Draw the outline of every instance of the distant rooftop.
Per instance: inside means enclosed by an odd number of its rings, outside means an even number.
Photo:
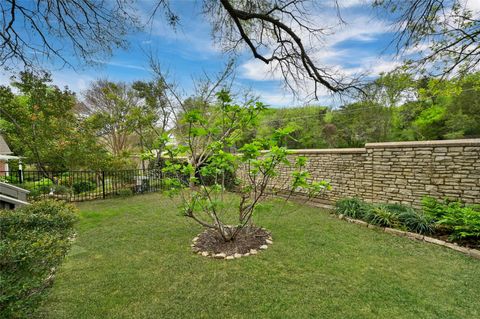
[[[7,155],[12,154],[12,152],[7,144],[4,139],[2,135],[0,135],[0,155]]]

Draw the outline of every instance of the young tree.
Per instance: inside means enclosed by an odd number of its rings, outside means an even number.
[[[257,205],[265,198],[268,192],[276,189],[274,179],[277,173],[276,168],[280,165],[294,165],[296,169],[292,174],[291,191],[302,191],[311,197],[330,187],[326,181],[308,181],[309,176],[305,168],[306,158],[298,158],[295,164],[291,162],[286,147],[279,147],[279,142],[289,130],[278,130],[271,139],[257,139],[243,146],[238,154],[230,152],[230,148],[240,136],[241,130],[249,127],[255,118],[264,108],[262,103],[251,101],[244,105],[235,104],[226,90],[217,94],[220,103],[211,109],[209,119],[195,109],[184,114],[183,120],[187,133],[186,145],[171,146],[167,148],[170,159],[166,162],[165,172],[172,174],[179,173],[187,176],[189,182],[185,183],[181,176],[176,176],[167,183],[169,190],[175,193],[180,192],[183,200],[182,213],[215,233],[225,242],[235,242],[238,236],[254,236],[257,230],[252,221]],[[233,204],[227,204],[227,176],[232,176],[238,168],[241,172],[241,178],[236,186],[239,197],[236,225],[229,225],[224,219]],[[177,156],[186,156],[189,160],[187,164],[178,163]],[[279,189],[285,189],[285,185],[277,185]]]

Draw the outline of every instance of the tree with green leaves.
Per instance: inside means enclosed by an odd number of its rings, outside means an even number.
[[[27,72],[21,72],[18,77],[11,85],[18,93],[14,93],[10,87],[0,86],[0,129],[5,135],[11,147],[15,153],[24,157],[27,164],[32,164],[48,178],[48,171],[96,167],[102,166],[108,159],[108,155],[103,148],[99,147],[93,134],[76,116],[74,111],[78,105],[75,95],[66,89],[62,90],[50,84],[51,79],[49,74],[37,75]]]
[[[241,131],[253,124],[255,119],[265,108],[262,103],[251,101],[244,105],[235,104],[227,91],[220,91],[217,95],[219,104],[210,108],[207,114],[191,109],[183,115],[182,122],[186,135],[183,144],[166,147],[169,155],[164,171],[174,177],[167,181],[168,190],[174,194],[180,193],[182,197],[182,213],[208,229],[218,236],[222,242],[235,242],[239,236],[254,236],[257,229],[253,224],[252,219],[258,205],[270,191],[275,190],[275,178],[278,165],[294,165],[295,169],[292,175],[291,188],[292,192],[301,190],[311,197],[330,187],[326,181],[309,181],[310,176],[305,169],[306,158],[298,158],[294,164],[289,157],[287,149],[278,144],[290,130],[277,130],[270,139],[256,139],[240,148],[238,153],[232,153],[231,148],[241,135]],[[234,205],[238,207],[236,225],[229,225],[224,219],[234,204],[225,202],[234,194],[227,195],[227,177],[233,175],[238,168],[241,173],[236,188],[240,200]],[[186,157],[189,162],[182,164],[177,161],[177,157]],[[278,189],[285,189],[279,185]]]

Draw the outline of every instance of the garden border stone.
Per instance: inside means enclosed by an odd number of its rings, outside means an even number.
[[[266,239],[266,243],[262,245],[257,249],[250,249],[250,251],[244,254],[236,253],[232,255],[228,255],[224,253],[212,253],[208,251],[203,251],[194,245],[198,242],[198,236],[192,239],[192,244],[190,245],[193,252],[200,256],[205,257],[216,259],[231,260],[238,259],[242,257],[246,257],[256,255],[261,251],[269,248],[269,246],[273,244],[273,240],[271,236]]]
[[[381,230],[386,233],[392,234],[397,236],[409,238],[409,239],[421,241],[445,247],[462,253],[476,259],[480,259],[480,250],[467,248],[453,243],[448,242],[435,238],[419,234],[388,227],[383,228],[363,221],[344,216],[343,213],[339,215],[334,215],[341,220],[345,220],[350,223],[359,224],[357,225],[367,226],[367,228],[371,228]]]

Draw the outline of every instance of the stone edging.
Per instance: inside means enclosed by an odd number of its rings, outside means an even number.
[[[472,249],[455,244],[444,241],[439,239],[426,236],[419,234],[392,228],[386,227],[381,227],[374,225],[366,223],[368,222],[347,217],[342,214],[339,215],[334,215],[338,217],[337,218],[345,220],[348,222],[357,224],[365,226],[369,228],[374,228],[382,231],[388,233],[398,236],[402,237],[406,237],[413,240],[417,240],[426,242],[434,244],[448,248],[462,253],[477,259],[480,259],[480,250]]]
[[[211,252],[206,251],[202,251],[198,248],[195,245],[198,239],[198,236],[194,238],[193,237],[191,246],[193,252],[204,257],[208,257],[218,259],[230,260],[237,259],[244,257],[256,255],[258,254],[258,250],[257,249],[250,249],[250,251],[244,254],[236,253],[232,255],[227,255],[224,253],[219,253],[215,254]],[[259,246],[259,250],[264,250],[268,249],[268,246],[273,244],[273,241],[271,236],[269,236],[266,240],[266,244]]]

